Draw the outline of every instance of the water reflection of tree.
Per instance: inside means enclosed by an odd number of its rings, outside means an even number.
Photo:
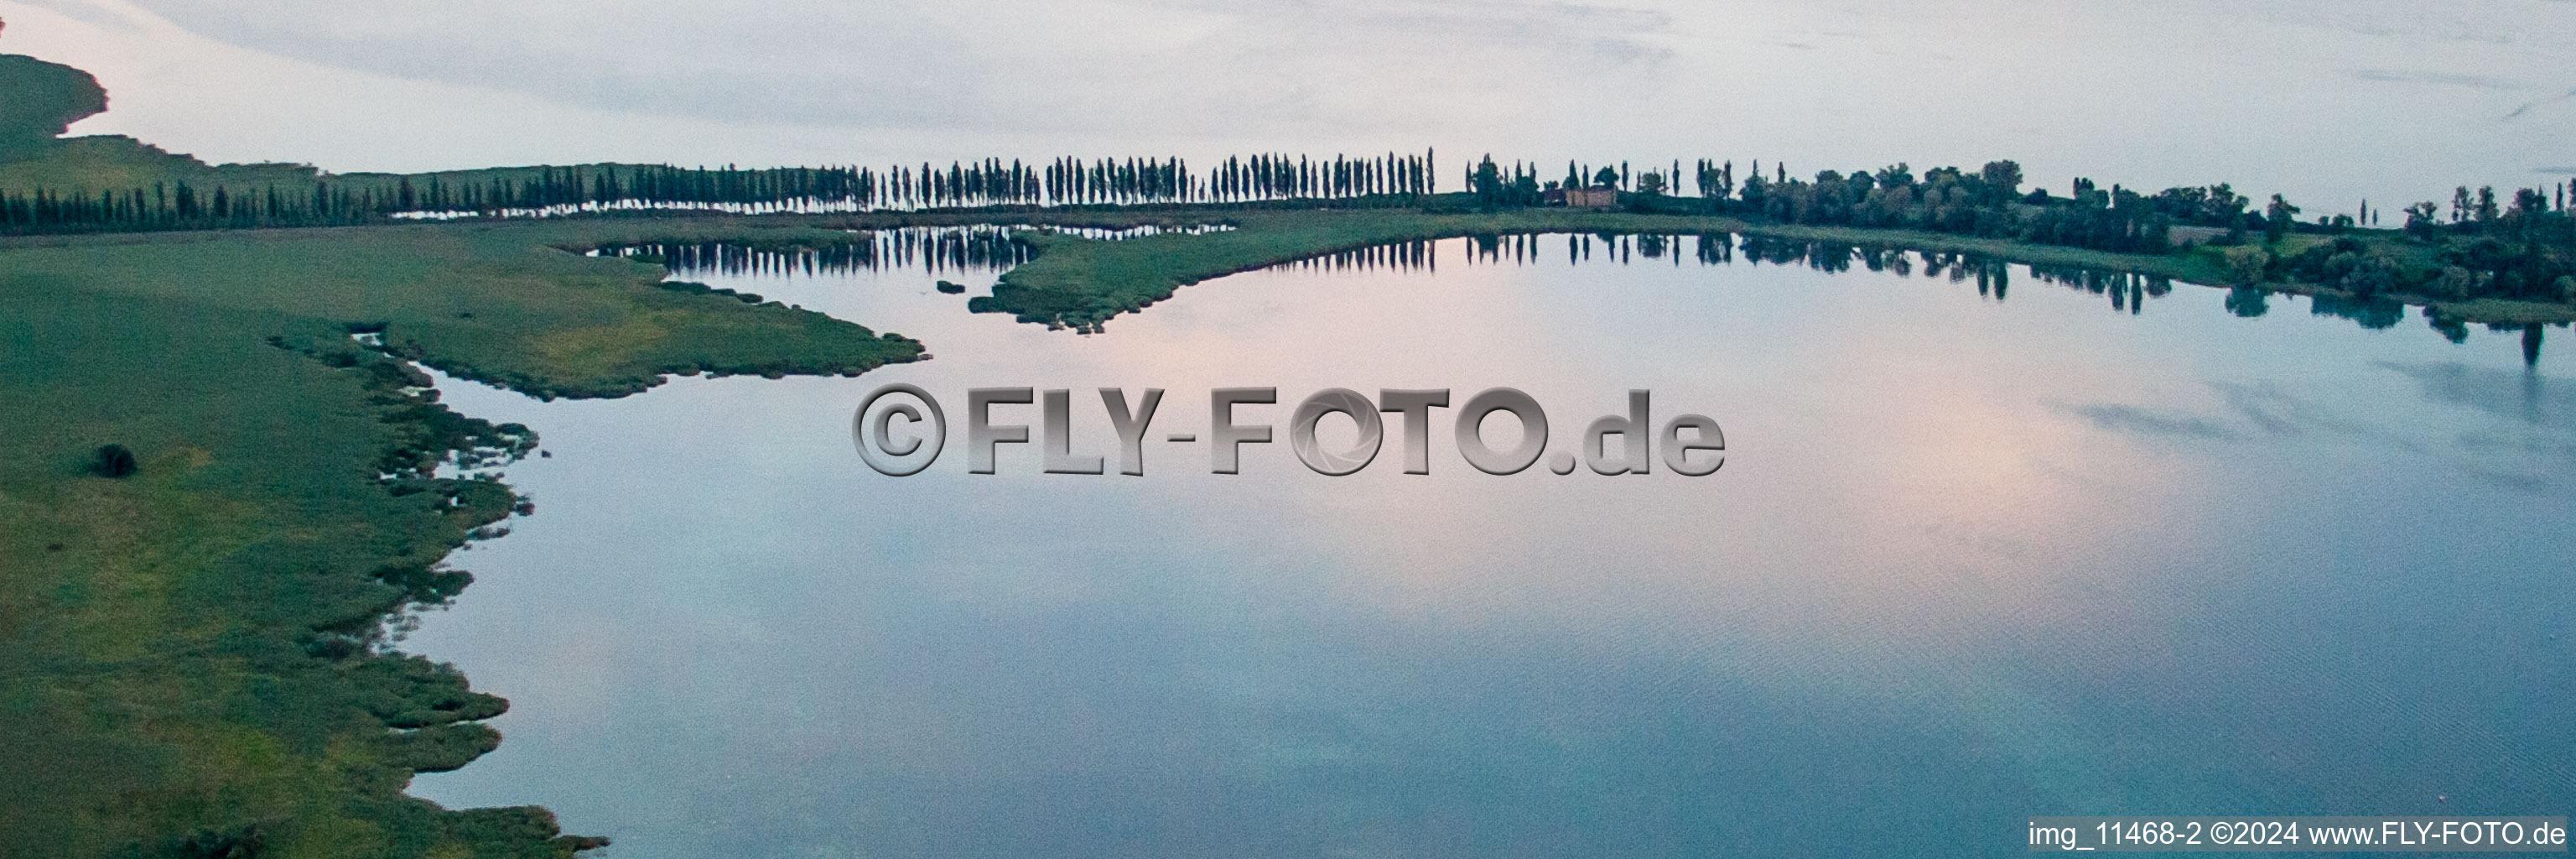
[[[2254,287],[2232,287],[2225,301],[2225,309],[2237,317],[2252,318],[2264,316],[2269,310],[2269,291]]]
[[[1028,228],[984,227],[913,227],[855,233],[849,242],[819,246],[762,247],[730,242],[636,244],[601,248],[600,253],[665,264],[677,275],[810,275],[898,269],[931,272],[1004,270],[1035,258]],[[2008,296],[2014,266],[1992,256],[1960,251],[1928,251],[1717,232],[1691,234],[1617,233],[1563,233],[1566,265],[1632,261],[1637,257],[1706,266],[1733,265],[1739,256],[1750,264],[1802,267],[1830,274],[1861,270],[1964,284],[1973,280],[1979,296],[2000,301]],[[2148,300],[2171,294],[2174,284],[2166,277],[2075,266],[2026,265],[2030,277],[2078,292],[2103,296],[2114,312],[2139,315]],[[1416,240],[1342,250],[1277,266],[1289,270],[1358,271],[1437,271],[1440,241]],[[2401,324],[2408,306],[2391,297],[2326,294],[2307,297],[2313,315],[2346,319],[2376,331]],[[1489,233],[1462,237],[1468,265],[1538,265],[1546,260],[1543,233]],[[2239,318],[2263,317],[2271,310],[2273,291],[2241,285],[2225,292],[2223,308]],[[2542,325],[2490,324],[2492,331],[2521,334],[2525,360],[2536,365],[2545,336]],[[2424,314],[2431,328],[2453,342],[2466,342],[2473,330],[2462,320],[2429,308]],[[1141,228],[1127,231],[1073,231],[1094,238],[1110,239],[1159,231]]]
[[[663,264],[680,276],[715,274],[736,276],[841,274],[892,269],[917,269],[933,274],[954,271],[1006,269],[1032,260],[1038,253],[1023,230],[999,227],[915,228],[853,233],[849,241],[815,246],[762,246],[731,242],[652,242],[599,248],[597,253]]]

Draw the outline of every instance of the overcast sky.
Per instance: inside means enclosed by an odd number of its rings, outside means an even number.
[[[2074,174],[2150,187],[2224,180],[2338,209],[2357,196],[2425,198],[2456,182],[2535,184],[2569,178],[2541,171],[2576,167],[2576,2],[2373,0],[1933,0],[1922,2],[1521,3],[1468,0],[1164,0],[1088,4],[1015,0],[529,2],[524,0],[0,0],[0,48],[90,68],[109,86],[115,109],[75,131],[130,134],[217,161],[293,159],[337,170],[438,168],[608,159],[752,164],[1164,153],[1198,157],[1256,149],[1318,152],[1441,149],[1445,166],[1482,151],[1545,160],[1786,159],[1794,172],[2019,158],[2034,179],[2058,185]]]

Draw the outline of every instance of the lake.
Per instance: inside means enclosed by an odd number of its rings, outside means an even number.
[[[1787,254],[1721,237],[1445,240],[1213,280],[1086,337],[964,309],[996,276],[990,256],[896,255],[812,267],[752,256],[680,274],[922,339],[936,359],[848,378],[684,379],[621,401],[547,402],[449,380],[445,400],[466,414],[536,427],[549,454],[505,469],[539,512],[455,558],[478,582],[404,641],[511,700],[502,748],[461,771],[419,777],[414,793],[453,806],[543,803],[573,832],[614,836],[610,857],[1979,855],[2020,851],[2026,817],[2044,814],[2553,814],[2576,802],[2576,597],[2576,365],[2560,327],[2528,364],[2522,331],[2442,336],[2413,312],[2376,329],[2277,294],[2253,317],[2249,293],[2007,269],[2001,291],[1920,255]],[[1244,447],[1242,474],[1210,474],[1205,445],[1160,442],[1164,431],[1206,433],[1209,389],[1275,385],[1283,403],[1239,408],[1241,420],[1284,425],[1296,400],[1317,389],[1522,388],[1547,407],[1555,451],[1637,389],[1652,390],[1655,419],[1695,411],[1724,426],[1727,464],[1713,475],[1480,474],[1458,458],[1437,412],[1429,475],[1403,475],[1394,448],[1350,478],[1311,473],[1283,443]],[[965,473],[964,390],[1000,386],[1073,389],[1075,449],[1110,456],[1108,476],[1043,474],[1036,445],[1003,445],[996,475]],[[926,473],[894,479],[868,469],[851,447],[851,410],[889,382],[920,384],[948,408],[951,447]],[[1095,387],[1167,389],[1140,477],[1122,476]],[[1037,406],[1005,406],[996,420],[1038,425]]]

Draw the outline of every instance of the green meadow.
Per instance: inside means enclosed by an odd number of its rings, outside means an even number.
[[[444,409],[398,356],[541,396],[616,396],[643,390],[667,373],[851,373],[920,355],[920,344],[805,311],[662,287],[660,267],[561,251],[563,228],[511,225],[90,237],[0,249],[0,646],[0,736],[0,856],[222,855],[248,845],[264,856],[559,856],[586,842],[561,836],[540,808],[447,812],[401,794],[412,773],[460,767],[499,740],[477,721],[501,712],[501,700],[469,691],[456,671],[379,648],[388,615],[453,596],[468,578],[441,565],[450,551],[520,503],[501,483],[435,477],[440,461],[507,460],[535,443],[526,428],[491,426]],[[124,479],[97,474],[96,450],[112,443],[133,450],[139,469]],[[352,332],[375,332],[385,349],[360,348]],[[656,236],[712,235],[665,223]]]

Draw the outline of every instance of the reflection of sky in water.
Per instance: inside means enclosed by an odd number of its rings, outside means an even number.
[[[469,413],[535,425],[555,455],[508,469],[541,512],[457,559],[481,579],[409,642],[514,701],[501,751],[417,790],[448,804],[546,803],[575,831],[618,836],[617,855],[1566,855],[1995,853],[2037,813],[2524,813],[2576,800],[2566,585],[2575,362],[2560,348],[2526,371],[2517,335],[2478,332],[2461,346],[2410,323],[2372,332],[2280,296],[2260,320],[2226,315],[2223,291],[2183,285],[2133,315],[2018,270],[2007,300],[1980,299],[1972,282],[1762,266],[1567,264],[1557,243],[1532,266],[1473,264],[1452,240],[1433,271],[1261,271],[1200,285],[1088,338],[971,314],[917,270],[806,278],[692,276],[922,338],[939,358],[854,379],[682,380],[627,401],[543,403],[454,383],[448,400]],[[848,410],[878,383],[921,383],[961,421],[966,386],[1075,387],[1077,446],[1115,455],[1092,387],[1167,388],[1151,437],[1205,429],[1208,388],[1274,384],[1288,403],[1243,412],[1276,424],[1313,389],[1521,386],[1550,409],[1556,448],[1633,386],[1654,390],[1656,416],[1702,411],[1725,425],[1729,464],[1710,478],[1473,474],[1435,429],[1432,476],[1402,476],[1392,454],[1350,479],[1308,474],[1282,444],[1247,447],[1242,476],[1208,475],[1205,446],[1148,442],[1146,477],[1040,475],[1035,445],[1003,447],[1000,476],[968,477],[957,449],[918,478],[875,476],[849,450]]]

